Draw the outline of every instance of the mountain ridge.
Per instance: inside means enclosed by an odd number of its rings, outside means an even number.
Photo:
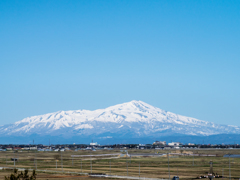
[[[175,134],[197,136],[207,136],[221,134],[240,134],[240,129],[238,126],[222,125],[172,113],[150,105],[144,102],[135,100],[125,103],[119,104],[103,109],[98,109],[93,111],[87,110],[81,110],[59,111],[36,116],[33,116],[25,118],[12,124],[0,126],[0,136],[19,136],[26,137],[35,134],[39,136],[60,136],[68,138],[76,137],[85,138],[95,137],[97,139],[107,139],[114,138],[112,139],[125,138],[145,138],[167,136],[171,136]]]

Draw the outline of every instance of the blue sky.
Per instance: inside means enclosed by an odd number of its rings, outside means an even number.
[[[153,1],[126,0],[118,1],[111,0],[107,1],[60,1],[43,1],[20,1],[0,0],[0,92],[1,96],[0,105],[0,124],[12,123],[27,117],[62,110],[88,109],[92,110],[134,100],[141,100],[159,108],[183,115],[222,124],[240,125],[239,113],[240,97],[240,10],[240,1]]]

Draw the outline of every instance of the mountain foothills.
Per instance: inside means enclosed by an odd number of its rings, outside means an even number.
[[[36,116],[29,117],[14,123],[0,126],[0,140],[3,143],[28,143],[34,139],[36,143],[47,143],[49,140],[53,143],[88,143],[92,140],[104,143],[151,143],[156,140],[168,140],[191,141],[196,143],[200,143],[204,140],[221,141],[221,142],[239,137],[240,132],[240,128],[236,126],[226,125],[221,125],[200,120],[193,118],[175,114],[152,106],[141,101],[137,101],[133,101],[109,107],[105,109],[100,109],[92,111],[86,110],[62,111]]]

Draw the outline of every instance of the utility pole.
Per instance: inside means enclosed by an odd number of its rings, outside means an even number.
[[[62,155],[62,150],[61,153],[61,162],[62,170],[63,172],[63,168]]]
[[[109,166],[110,170],[109,168],[110,172],[110,176],[111,174],[111,158],[109,163],[110,167]]]
[[[7,164],[7,155],[6,157],[6,166]]]
[[[231,172],[230,159],[230,153],[229,155],[229,180],[231,180]]]
[[[57,159],[56,161],[56,170],[57,168]]]
[[[194,153],[193,155],[193,167],[194,165]]]
[[[36,170],[36,165],[35,161],[36,157],[36,153],[34,153],[34,166]],[[34,139],[33,142],[34,144]]]
[[[82,171],[82,158],[81,160],[81,173]]]
[[[170,180],[170,175],[169,162],[169,153],[167,154],[168,158],[168,168],[169,176],[169,180]]]
[[[36,150],[34,154],[35,155],[34,159],[34,163],[35,169],[37,169],[36,160]],[[34,139],[33,142],[34,144]]]
[[[211,159],[210,164],[210,169],[209,173],[212,174],[213,177],[213,163]]]
[[[139,164],[139,180],[140,178],[140,162]]]
[[[223,180],[224,173],[224,169],[222,169],[222,180]]]
[[[91,174],[92,172],[92,150],[91,152]]]
[[[14,153],[14,169],[15,167],[15,151]]]
[[[126,154],[126,160],[127,172],[127,177],[128,175],[128,167],[127,156],[127,152]]]

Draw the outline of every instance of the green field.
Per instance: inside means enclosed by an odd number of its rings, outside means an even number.
[[[210,168],[209,162],[213,160],[213,171],[221,176],[223,172],[225,178],[229,178],[229,158],[223,158],[223,154],[240,154],[240,150],[228,149],[198,149],[194,150],[190,150],[171,150],[167,151],[161,150],[128,150],[128,154],[147,153],[181,153],[184,155],[172,155],[160,157],[138,156],[140,157],[113,157],[109,156],[95,157],[78,157],[72,158],[71,155],[87,155],[120,153],[120,150],[116,150],[106,151],[108,150],[90,152],[90,151],[76,151],[57,152],[19,151],[14,153],[14,151],[0,152],[0,167],[14,167],[14,163],[10,158],[18,158],[18,162],[15,162],[15,167],[44,170],[60,171],[56,174],[61,174],[61,171],[66,172],[101,173],[124,176],[132,176],[139,177],[139,166],[140,168],[140,176],[148,178],[163,178],[168,179],[170,171],[170,177],[177,175],[182,179],[192,179],[202,175],[207,175]],[[240,159],[236,158],[230,158],[231,174],[231,178],[240,178]],[[200,156],[202,155],[216,155],[216,157]],[[198,154],[198,156],[193,156],[187,154]],[[0,175],[7,172],[2,170],[2,171]],[[169,164],[167,163],[169,158]]]

